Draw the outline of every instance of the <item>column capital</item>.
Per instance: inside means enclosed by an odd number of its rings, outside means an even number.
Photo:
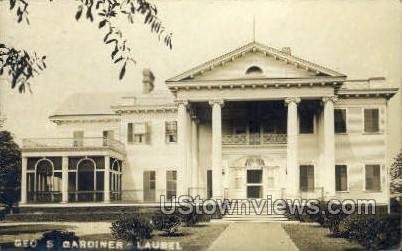
[[[179,105],[183,105],[187,107],[189,104],[188,100],[182,99],[177,99],[174,101],[179,107]]]
[[[301,102],[301,99],[298,97],[286,97],[288,98],[284,98],[286,99],[284,100],[286,104],[295,103],[296,105]]]
[[[222,108],[224,104],[224,100],[222,99],[212,99],[214,100],[209,100],[209,105],[214,106],[212,105],[217,104],[221,106]]]
[[[322,100],[324,104],[328,102],[332,102],[333,103],[337,102],[338,98],[337,96],[326,96],[322,98]]]

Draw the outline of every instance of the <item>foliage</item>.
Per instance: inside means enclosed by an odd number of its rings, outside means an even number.
[[[181,218],[174,214],[170,214],[158,213],[152,217],[152,221],[155,228],[156,229],[160,231],[164,231],[167,235],[171,236],[177,233],[179,227],[181,223]]]
[[[158,39],[164,43],[168,48],[172,49],[172,34],[167,31],[158,16],[158,11],[157,6],[145,0],[75,0],[78,5],[75,17],[77,21],[81,19],[84,13],[85,18],[91,22],[96,23],[99,29],[104,29],[106,33],[103,39],[103,43],[112,47],[111,58],[113,63],[121,65],[119,76],[120,81],[124,77],[128,63],[135,63],[131,50],[123,33],[113,22],[120,17],[126,18],[130,24],[133,24],[135,15],[142,15],[144,18],[144,24],[150,26],[150,32],[158,35]],[[28,80],[34,76],[34,73],[38,73],[46,67],[45,61],[45,56],[41,57],[37,57],[36,52],[32,55],[28,54],[25,50],[19,49],[0,44],[0,76],[5,72],[11,77],[12,87],[18,86],[19,92],[24,92],[29,85]],[[16,11],[17,21],[19,23],[25,20],[29,26],[28,10],[29,4],[27,0],[8,0],[10,9]]]
[[[10,132],[6,131],[0,131],[0,198],[1,202],[6,204],[11,205],[19,200],[19,195],[21,168],[21,153],[18,145],[14,141],[12,136]]]
[[[197,210],[192,210],[192,212],[187,214],[183,214],[177,213],[177,214],[181,219],[184,224],[184,226],[189,227],[196,225],[199,223],[204,222],[209,222],[211,218],[211,215],[204,214],[200,214],[195,211]]]
[[[36,52],[29,54],[27,51],[10,47],[8,47],[4,44],[0,44],[0,75],[3,75],[3,73],[7,73],[11,78],[11,88],[18,88],[19,93],[25,92],[26,88],[30,89],[30,85],[29,80],[41,71],[46,68],[45,60],[46,56],[39,57]]]
[[[355,239],[362,245],[368,249],[372,249],[376,250],[380,249],[391,248],[399,244],[400,236],[400,215],[350,215],[342,221],[339,225],[339,235],[344,238]]]
[[[46,243],[50,240],[53,246],[51,250],[64,250],[63,246],[63,242],[66,241],[70,242],[76,241],[74,242],[79,242],[79,237],[74,234],[76,233],[72,232],[58,230],[54,230],[43,233],[42,237],[38,240],[38,244],[37,249],[40,250],[45,250],[49,249],[50,250]]]
[[[402,199],[402,151],[396,156],[395,161],[391,166],[390,171],[390,182],[391,196],[396,198],[399,202],[400,203]]]
[[[136,216],[123,217],[116,221],[112,223],[111,231],[113,237],[118,239],[128,241],[135,245],[140,241],[151,238],[151,235],[153,231],[153,227],[149,220],[145,218],[138,215],[134,215]]]

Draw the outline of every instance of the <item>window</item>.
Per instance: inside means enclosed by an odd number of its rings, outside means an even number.
[[[373,165],[366,165],[365,168],[365,190],[370,191],[380,191],[381,189],[381,183],[380,168],[381,166],[377,164]]]
[[[166,143],[176,143],[177,141],[177,121],[168,121],[170,122],[165,122],[165,131]]]
[[[334,112],[334,121],[335,133],[345,133],[347,132],[346,119],[346,109],[335,109]]]
[[[314,191],[314,166],[312,165],[301,165],[300,168],[300,190],[303,191]]]
[[[73,134],[73,146],[75,147],[79,147],[83,146],[84,131],[74,131]]]
[[[110,142],[109,141],[114,139],[114,131],[112,130],[107,130],[103,131],[103,146],[105,146],[109,145]]]
[[[167,171],[166,174],[166,195],[168,200],[171,200],[173,196],[177,196],[177,171]]]
[[[368,133],[372,133],[379,132],[379,110],[377,109],[364,109],[364,132]]]
[[[141,144],[145,144],[147,143],[148,129],[147,124],[145,123],[128,123],[127,141],[130,143]]]
[[[259,75],[263,73],[263,72],[261,68],[257,66],[253,66],[249,67],[246,71],[246,75]]]
[[[345,165],[336,165],[335,168],[336,189],[336,191],[347,191],[347,166]]]
[[[247,183],[258,183],[256,184],[262,183],[262,170],[247,170]]]
[[[300,129],[300,133],[307,134],[315,133],[314,132],[314,113],[311,111],[305,110],[301,110],[300,113],[299,125]]]

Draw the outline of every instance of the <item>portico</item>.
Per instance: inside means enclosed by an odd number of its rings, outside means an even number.
[[[256,43],[251,43],[245,47],[204,64],[167,81],[166,84],[176,97],[178,108],[178,143],[182,153],[188,153],[180,156],[181,162],[180,170],[184,172],[183,176],[193,173],[200,173],[198,162],[199,156],[210,158],[207,164],[212,173],[212,198],[223,198],[230,195],[235,197],[248,196],[245,192],[250,184],[246,179],[247,171],[243,175],[241,181],[243,189],[236,188],[232,171],[239,167],[238,158],[247,161],[257,155],[264,163],[261,167],[262,173],[254,172],[263,187],[269,187],[273,184],[266,184],[268,179],[283,180],[271,188],[278,194],[292,198],[324,196],[328,198],[335,195],[335,152],[334,123],[334,104],[339,87],[345,79],[343,75],[321,67],[304,62],[284,52],[270,50]],[[300,192],[300,150],[301,146],[300,137],[309,141],[319,141],[318,148],[314,149],[317,159],[316,171],[319,175],[313,188],[305,192]],[[247,123],[247,134],[238,133],[226,134],[228,125],[223,122],[236,117],[236,104],[241,104],[245,107],[256,103],[262,108],[265,104],[266,114],[270,114],[277,109],[269,103],[282,106],[282,120],[271,116],[270,121],[263,121],[263,112],[251,119],[251,114],[256,108],[245,109],[243,118],[233,120],[234,126],[240,126],[239,123]],[[198,124],[188,121],[201,118],[201,124],[210,128],[209,156],[197,155],[187,149],[193,149],[202,135],[185,133],[198,130]],[[299,131],[300,117],[300,107],[309,102],[319,105],[312,118],[316,129],[312,134],[301,135]],[[189,178],[183,191],[193,191],[192,195],[199,195],[195,191],[206,186],[204,176],[199,180]],[[278,130],[267,134],[259,123],[266,123],[266,131],[270,126],[276,128],[282,122],[282,134]],[[275,173],[268,168],[272,164],[262,160],[274,161],[276,165],[275,177],[268,177],[268,173]],[[267,67],[272,71],[272,77],[264,73]],[[264,188],[261,196],[267,196],[268,190]],[[287,68],[285,76],[281,67]],[[233,191],[239,189],[238,195]]]

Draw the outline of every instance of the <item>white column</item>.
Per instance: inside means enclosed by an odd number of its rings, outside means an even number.
[[[104,177],[104,201],[105,203],[109,203],[110,201],[110,158],[109,156],[105,156],[105,160]]]
[[[194,185],[192,182],[192,176],[193,172],[192,165],[192,157],[193,159],[192,152],[192,143],[193,145],[192,136],[192,123],[191,119],[192,113],[191,108],[190,108],[187,113],[187,120],[186,118],[187,126],[187,145],[186,152],[187,160],[186,158],[187,164],[187,170],[186,177],[187,191],[186,191],[188,195],[192,195],[194,189]]]
[[[286,193],[293,197],[298,197],[299,193],[299,177],[298,154],[298,115],[297,106],[301,98],[293,97],[291,98],[286,98],[285,101],[288,107],[287,120],[287,177],[288,183],[287,181],[288,186],[286,189]]]
[[[178,154],[177,159],[178,157],[179,166],[177,174],[177,194],[178,196],[187,194],[187,184],[186,180],[187,174],[187,145],[188,141],[187,136],[187,108],[188,102],[183,100],[179,100],[175,102],[177,102],[178,108],[177,128],[178,138]]]
[[[336,97],[331,96],[323,98],[324,108],[323,120],[324,130],[324,140],[323,144],[324,152],[324,157],[323,161],[324,165],[323,167],[325,175],[320,176],[325,179],[320,183],[324,185],[324,193],[330,197],[335,196],[335,149],[334,114],[334,102],[336,102]]]
[[[192,127],[191,125],[192,131],[191,135],[192,137],[192,149],[191,147],[192,155],[191,153],[192,159],[192,177],[191,181],[193,189],[193,194],[190,195],[194,196],[201,195],[200,192],[198,180],[198,129],[198,123],[197,119],[195,115],[193,115],[192,118]]]
[[[62,203],[67,203],[68,201],[68,157],[64,156],[62,158]]]
[[[27,202],[27,157],[22,157],[21,179],[21,197],[20,204],[26,204]]]
[[[223,105],[223,100],[214,100],[209,102],[212,107],[212,185],[213,197],[216,199],[223,199],[222,169],[222,120],[221,109]]]

